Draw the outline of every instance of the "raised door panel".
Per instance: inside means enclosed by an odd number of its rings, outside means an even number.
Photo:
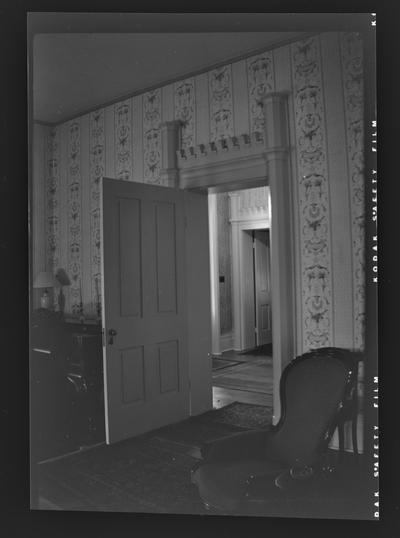
[[[119,253],[120,283],[119,290],[120,294],[119,299],[121,317],[142,317],[142,273],[141,269],[142,259],[141,230],[141,201],[137,199],[119,199],[119,227],[118,231],[119,247]]]

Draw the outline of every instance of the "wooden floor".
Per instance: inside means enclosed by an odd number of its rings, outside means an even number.
[[[272,406],[273,394],[272,361],[273,357],[247,354],[245,355],[236,353],[232,350],[224,353],[219,358],[226,362],[227,366],[220,369],[213,370],[213,407],[216,409],[230,404],[235,401],[245,403],[268,406]]]

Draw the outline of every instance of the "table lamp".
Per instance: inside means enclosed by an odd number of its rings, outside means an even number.
[[[63,292],[63,286],[67,286],[71,285],[71,282],[66,272],[63,268],[59,268],[56,273],[56,278],[60,286],[60,290],[58,296],[58,300],[59,310],[62,315],[64,314],[65,300],[65,296]]]
[[[50,309],[50,296],[48,292],[48,288],[53,288],[56,284],[56,282],[53,273],[50,271],[41,271],[37,276],[32,287],[37,288],[44,288],[44,291],[42,295],[40,300],[41,308]]]

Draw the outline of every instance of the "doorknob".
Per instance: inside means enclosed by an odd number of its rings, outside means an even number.
[[[109,337],[108,344],[113,345],[114,341],[114,336],[118,335],[117,334],[117,331],[114,329],[109,329],[108,332]]]

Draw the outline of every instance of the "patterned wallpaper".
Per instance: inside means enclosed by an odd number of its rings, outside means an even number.
[[[234,135],[233,116],[232,81],[231,65],[226,66],[213,70],[209,74],[209,92],[210,114],[210,140],[213,141],[223,138],[231,137]]]
[[[325,112],[324,73],[321,50],[322,42],[318,36],[243,60],[234,65],[227,65],[196,77],[184,79],[169,85],[100,109],[87,115],[48,130],[46,158],[43,191],[45,198],[46,259],[47,267],[56,269],[62,261],[74,285],[65,289],[67,310],[78,312],[82,290],[85,314],[95,316],[101,288],[96,284],[100,275],[99,252],[99,179],[104,175],[142,182],[159,183],[161,156],[160,121],[182,120],[182,144],[186,147],[202,141],[196,137],[212,140],[242,134],[247,115],[251,131],[262,131],[264,120],[258,97],[266,91],[289,91],[294,104],[294,137],[297,171],[295,182],[298,201],[296,224],[299,257],[297,261],[301,282],[298,298],[303,349],[333,344],[333,311],[335,307],[335,291],[333,287],[332,241],[352,241],[352,296],[343,308],[352,309],[354,321],[354,342],[356,347],[363,346],[364,302],[364,219],[363,198],[362,52],[360,38],[355,34],[341,34],[337,53],[340,57],[342,68],[344,108],[342,122],[347,134],[343,147],[349,171],[348,186],[349,198],[341,201],[348,209],[352,225],[347,238],[332,238],[330,189],[327,156],[329,145]],[[240,111],[240,118],[235,118],[234,110]],[[238,76],[244,76],[237,88]]]
[[[67,272],[71,281],[71,285],[69,288],[69,304],[72,313],[76,314],[80,312],[82,300],[82,254],[81,249],[82,245],[81,222],[81,191],[82,187],[81,168],[81,128],[80,121],[73,121],[69,124],[68,137],[68,168],[67,197],[67,211],[68,233],[67,243],[68,265]]]
[[[90,233],[91,287],[91,301],[90,310],[100,315],[101,303],[101,284],[100,280],[101,276],[100,241],[100,180],[105,174],[105,126],[104,109],[90,113],[89,134],[90,168]]]
[[[248,85],[249,106],[250,114],[250,128],[251,132],[263,132],[264,128],[264,116],[262,106],[259,99],[267,92],[275,90],[274,76],[273,57],[271,51],[257,56],[247,59],[246,64],[247,69]]]
[[[303,335],[303,350],[332,345],[332,288],[329,202],[329,183],[327,171],[327,155],[320,51],[318,38],[314,37],[291,46],[292,73],[294,98],[299,185],[300,236],[301,256]]]
[[[47,269],[55,272],[59,266],[60,260],[60,202],[59,198],[60,182],[60,130],[58,126],[49,130],[46,142],[46,158],[45,168],[46,172],[45,187],[45,195],[46,199],[45,208],[45,215],[46,244],[45,248]]]
[[[354,341],[356,349],[362,349],[364,345],[365,299],[365,264],[364,223],[365,218],[364,205],[364,166],[363,143],[364,139],[363,110],[363,55],[362,42],[359,35],[354,33],[341,33],[341,47],[345,109],[347,141],[347,149],[350,184],[351,220],[351,227],[353,262]]]
[[[161,156],[161,138],[160,133],[161,111],[161,90],[157,89],[147,93],[143,97],[143,133],[144,155],[144,181],[150,183],[157,183],[159,179]]]
[[[195,121],[196,123],[195,108],[196,104],[195,99],[195,83],[193,78],[191,78],[174,84],[174,119],[181,121],[181,138],[180,142],[182,148],[187,148],[196,144],[195,137]]]
[[[117,179],[128,180],[132,180],[132,152],[131,129],[131,116],[132,118],[131,103],[130,99],[123,102],[116,104],[114,109],[115,119],[115,175]]]

